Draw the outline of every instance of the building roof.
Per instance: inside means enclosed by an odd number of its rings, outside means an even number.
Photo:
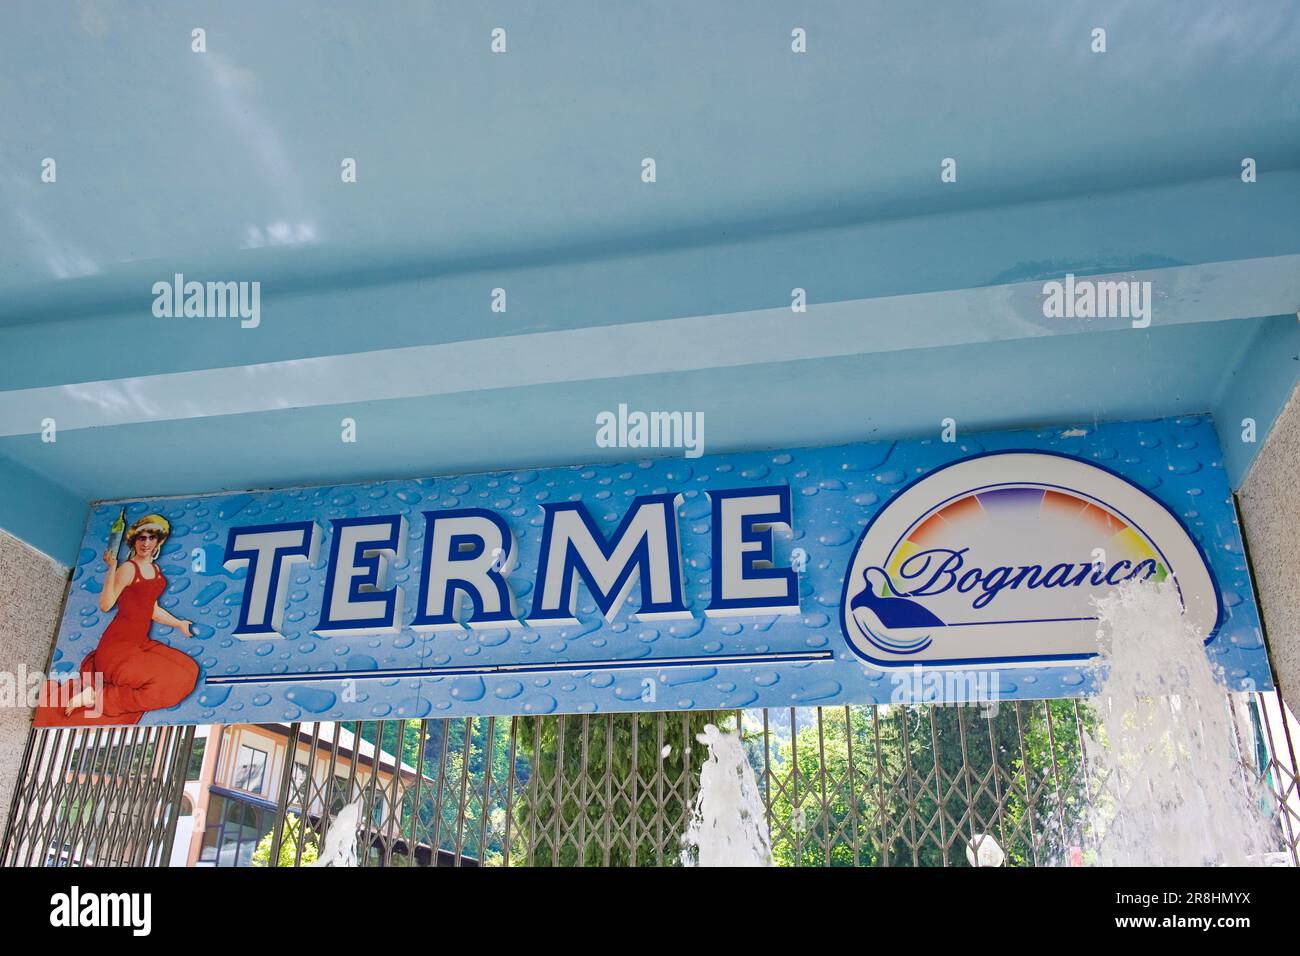
[[[376,746],[363,738],[358,739],[355,733],[337,722],[327,721],[301,725],[298,740],[299,745],[310,745],[315,738],[320,752],[329,753],[337,738],[338,754],[350,759],[355,755],[362,765],[374,765]],[[404,762],[397,763],[391,753],[381,749],[379,753],[379,771],[394,772],[395,766],[399,767],[403,779],[415,779],[416,768]],[[277,733],[287,739],[291,732],[290,724],[276,723],[255,726]]]

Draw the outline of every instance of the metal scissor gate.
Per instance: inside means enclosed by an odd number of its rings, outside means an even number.
[[[7,866],[156,866],[166,862],[174,834],[186,767],[194,736],[194,727],[116,727],[104,728],[33,730],[30,735],[8,817],[0,862]]]
[[[1085,830],[1104,816],[1120,783],[1089,767],[1083,741],[1092,721],[1086,702],[1059,699],[988,706],[866,706],[722,712],[403,720],[285,725],[294,769],[279,776],[251,857],[216,852],[211,864],[300,865],[315,859],[340,808],[360,799],[360,866],[677,866],[706,750],[695,738],[707,721],[740,728],[759,787],[778,866],[966,866],[992,844],[1006,865],[1087,864]],[[194,734],[193,727],[33,731],[6,829],[2,860],[5,865],[162,865],[169,861]],[[1224,696],[1232,716],[1243,786],[1256,787],[1274,821],[1271,862],[1296,866],[1300,831],[1300,793],[1292,732],[1278,693]]]

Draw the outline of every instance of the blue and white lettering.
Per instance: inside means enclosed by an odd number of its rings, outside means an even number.
[[[518,560],[514,536],[504,521],[493,512],[481,508],[425,512],[425,538],[418,607],[411,627],[417,630],[435,631],[482,627],[519,626],[514,598],[506,579]],[[462,623],[463,597],[468,597],[472,607],[469,618]]]
[[[636,497],[610,541],[606,540],[582,502],[542,504],[545,515],[537,580],[529,624],[576,624],[576,584],[581,577],[606,620],[613,620],[637,578],[641,582],[642,603],[634,618],[641,621],[690,618],[684,599],[676,511],[680,496],[669,493]]]
[[[923,596],[943,593],[954,585],[956,572],[962,568],[968,547],[957,550],[947,549],[931,549],[914,554],[903,562],[898,571],[905,582],[911,582],[929,572],[931,576],[919,584],[894,589],[899,593],[914,596]],[[944,559],[931,570],[932,558],[936,555],[945,555]],[[943,584],[938,584],[942,577]]]
[[[402,591],[387,586],[387,574],[390,564],[405,557],[406,520],[400,515],[386,515],[334,519],[331,549],[320,619],[315,629],[318,634],[331,635],[354,633],[390,633],[401,629]]]
[[[712,600],[705,613],[709,616],[734,616],[760,612],[782,614],[799,614],[798,576],[792,569],[773,567],[773,528],[791,529],[791,499],[789,486],[709,492],[712,503]]]
[[[898,581],[889,582],[894,593],[912,598],[937,596],[954,589],[959,593],[969,593],[978,586],[981,590],[971,603],[973,608],[984,609],[1004,591],[1017,591],[1023,583],[1025,589],[1080,587],[1090,583],[1094,588],[1103,585],[1114,586],[1134,578],[1145,580],[1158,573],[1155,560],[1145,559],[1135,566],[1125,558],[1112,565],[1068,562],[1053,565],[1045,573],[1042,565],[1000,566],[986,570],[976,567],[963,569],[970,548],[959,549],[935,548],[917,552],[903,561],[898,568]]]
[[[319,527],[313,520],[281,524],[232,528],[229,532],[223,560],[225,568],[231,572],[247,567],[243,598],[234,637],[245,640],[271,638],[280,638],[285,593],[288,585],[289,569],[294,563],[315,563],[319,542]]]

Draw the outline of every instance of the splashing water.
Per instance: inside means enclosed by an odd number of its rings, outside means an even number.
[[[709,747],[709,756],[701,770],[700,788],[695,800],[692,818],[682,839],[683,848],[681,859],[684,866],[718,867],[765,867],[773,865],[771,845],[762,800],[753,771],[745,754],[739,731],[727,733],[708,723],[696,739]]]
[[[1272,844],[1272,825],[1264,809],[1267,797],[1253,784],[1253,774],[1242,767],[1240,754],[1249,747],[1238,740],[1230,708],[1237,705],[1215,677],[1223,671],[1205,653],[1204,640],[1184,615],[1173,583],[1155,584],[1133,581],[1096,601],[1101,649],[1094,709],[1098,726],[1084,744],[1088,766],[1099,779],[1110,779],[1091,816],[1085,852],[1101,865],[1186,866],[1258,864]]]
[[[358,867],[357,836],[361,815],[362,797],[358,798],[340,809],[334,818],[325,838],[323,850],[317,859],[308,866],[314,867]]]

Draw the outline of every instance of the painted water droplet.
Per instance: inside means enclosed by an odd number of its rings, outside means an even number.
[[[477,632],[479,643],[485,647],[492,647],[499,646],[506,643],[509,639],[510,633],[508,629],[496,629]]]
[[[213,581],[204,586],[194,598],[193,602],[195,606],[202,607],[206,606],[225,591],[228,585],[225,581]]]
[[[668,628],[668,634],[670,638],[686,639],[697,635],[705,627],[706,619],[702,617],[695,617],[691,619],[672,623]]]
[[[553,712],[558,708],[558,703],[554,697],[544,694],[534,694],[524,700],[522,708],[526,714],[548,714]]]
[[[693,499],[687,500],[678,510],[679,517],[685,520],[691,521],[710,516],[712,506],[711,501],[703,495],[699,495]]]
[[[817,542],[825,547],[837,547],[849,543],[853,537],[852,531],[844,527],[834,527],[818,535]]]
[[[790,694],[790,700],[800,703],[827,699],[839,694],[842,689],[842,685],[836,681],[828,679],[814,681],[802,689]]]
[[[396,713],[402,718],[413,719],[427,717],[432,710],[431,701],[418,697],[403,699],[396,706]]]
[[[707,682],[717,676],[718,672],[716,668],[708,667],[681,667],[661,670],[659,677],[662,684],[670,687],[683,686],[689,684]]]
[[[202,707],[215,708],[221,706],[229,698],[232,688],[228,686],[210,686],[204,688],[199,694],[197,700]]]
[[[493,695],[498,699],[505,700],[515,699],[523,693],[524,687],[522,683],[516,680],[503,680],[497,684],[493,691]]]
[[[291,686],[285,695],[286,699],[306,711],[313,713],[322,713],[334,705],[337,699],[334,693],[320,688],[296,686]]]
[[[223,520],[229,520],[246,508],[253,500],[252,495],[244,494],[232,497],[222,502],[218,507],[217,516]]]
[[[481,677],[470,677],[458,678],[452,681],[450,695],[458,701],[470,702],[482,699],[487,691]]]

